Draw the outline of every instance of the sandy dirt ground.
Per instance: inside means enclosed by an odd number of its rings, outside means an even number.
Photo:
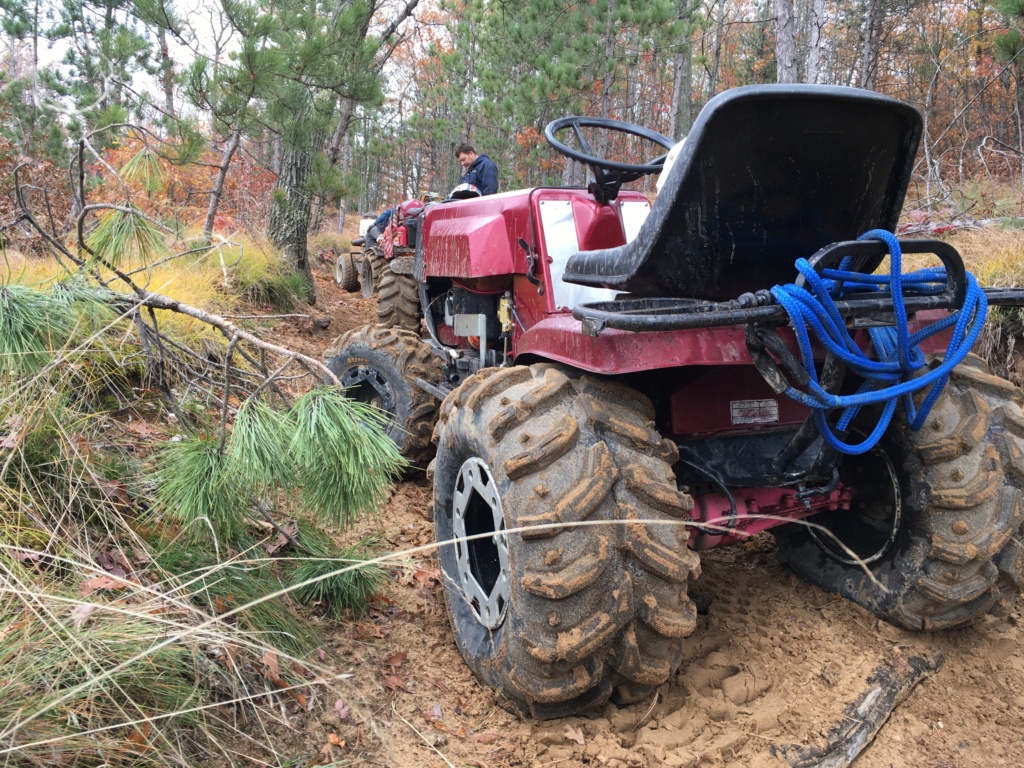
[[[336,698],[290,718],[291,727],[275,732],[278,750],[294,758],[295,764],[378,765],[397,768],[530,766],[647,768],[657,766],[787,766],[786,748],[824,745],[830,729],[848,722],[842,710],[869,689],[868,679],[879,665],[899,666],[911,656],[945,657],[942,667],[912,690],[855,763],[856,768],[981,768],[1024,765],[1024,656],[1021,605],[1006,618],[989,617],[970,628],[944,633],[911,633],[883,623],[859,607],[805,584],[777,560],[773,539],[766,533],[741,545],[703,554],[703,575],[694,589],[709,604],[686,648],[685,658],[677,675],[647,700],[624,709],[610,705],[593,717],[534,722],[506,710],[492,691],[475,682],[455,647],[432,553],[412,554],[401,567],[391,568],[388,588],[364,621],[328,626],[327,660],[341,673],[352,674]],[[330,328],[313,333],[282,327],[280,339],[320,356],[335,336],[374,319],[375,302],[339,291],[326,267],[317,272],[319,299],[313,313],[331,319]],[[382,530],[386,547],[396,551],[432,543],[433,533],[427,514],[432,490],[423,478],[397,485],[379,518],[362,526]]]

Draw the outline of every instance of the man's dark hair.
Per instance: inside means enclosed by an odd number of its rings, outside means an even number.
[[[471,154],[476,154],[474,147],[468,143],[462,143],[457,147],[455,151],[455,155],[458,156],[464,153]]]

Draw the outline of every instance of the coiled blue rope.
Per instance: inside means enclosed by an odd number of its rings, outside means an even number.
[[[804,368],[810,377],[806,393],[791,386],[783,393],[812,409],[817,428],[829,445],[846,454],[862,454],[870,450],[883,436],[901,399],[912,430],[920,429],[946,384],[952,369],[966,357],[982,330],[988,302],[973,276],[968,272],[965,303],[948,316],[910,334],[904,303],[904,293],[941,293],[946,287],[945,268],[933,268],[903,274],[901,244],[891,232],[874,229],[860,236],[859,240],[877,239],[887,243],[892,267],[889,275],[870,275],[848,271],[850,257],[843,259],[838,269],[825,269],[820,276],[806,259],[798,259],[795,265],[810,289],[792,284],[772,287],[771,294],[788,314],[797,339]],[[833,300],[851,292],[879,292],[887,289],[892,297],[896,326],[868,329],[878,360],[870,359],[854,342]],[[853,395],[836,395],[823,390],[818,381],[811,345],[810,334],[865,381]],[[851,444],[841,440],[827,423],[826,410],[843,409],[835,430],[845,432],[860,410],[868,405],[883,405],[881,414],[872,432],[860,443]],[[917,378],[914,374],[926,364],[918,345],[921,341],[953,325],[949,347],[942,364]],[[929,387],[919,409],[914,406],[912,394]]]

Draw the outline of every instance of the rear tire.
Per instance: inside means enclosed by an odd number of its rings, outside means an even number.
[[[344,252],[338,255],[335,264],[335,282],[348,292],[355,292],[359,290],[359,278],[353,254],[350,252]]]
[[[429,346],[415,334],[401,329],[368,326],[347,332],[339,339],[335,348],[328,353],[326,364],[346,388],[346,395],[355,400],[372,405],[388,415],[389,423],[386,432],[398,447],[402,456],[414,467],[425,468],[434,453],[431,437],[437,417],[438,400],[414,383],[417,377],[436,386],[440,384],[442,376],[442,363]]]
[[[376,248],[372,247],[364,250],[362,259],[358,261],[358,277],[361,288],[361,294],[364,299],[372,298],[377,291],[380,272],[385,262]]]
[[[380,271],[379,282],[377,316],[379,325],[401,328],[418,333],[420,328],[420,308],[417,280],[411,275],[401,274],[393,272],[389,263],[384,263]]]
[[[990,374],[983,360],[972,355],[953,371],[946,388],[920,431],[911,431],[902,416],[895,418],[882,442],[869,454],[845,457],[841,472],[843,481],[864,489],[855,494],[853,510],[821,514],[809,519],[832,532],[870,568],[878,584],[825,534],[794,523],[775,530],[781,552],[795,572],[815,585],[853,600],[881,618],[910,629],[934,629],[961,626],[988,612],[1008,612],[1024,584],[1024,550],[1019,533],[1024,517],[1024,416],[1020,408],[1024,395],[1013,384]]]
[[[687,594],[688,582],[700,574],[699,558],[687,548],[688,529],[683,523],[694,502],[677,488],[671,468],[678,450],[651,428],[653,409],[646,397],[626,386],[585,375],[574,379],[554,365],[488,369],[470,378],[446,399],[435,434],[439,446],[434,468],[435,532],[439,543],[482,533],[485,537],[439,547],[447,605],[457,644],[470,669],[483,683],[497,687],[522,709],[539,718],[561,717],[599,706],[614,695],[621,701],[637,701],[672,676],[681,662],[683,639],[694,631],[697,613]],[[500,534],[521,527],[527,531]]]

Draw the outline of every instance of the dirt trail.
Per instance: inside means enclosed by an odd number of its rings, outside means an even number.
[[[530,723],[503,709],[491,691],[479,685],[462,662],[451,636],[433,556],[411,556],[408,568],[395,568],[385,598],[365,622],[337,627],[328,649],[340,672],[352,672],[345,701],[352,711],[344,720],[330,704],[294,721],[288,748],[297,760],[322,759],[407,768],[434,766],[611,766],[641,768],[660,766],[786,766],[788,761],[772,752],[787,745],[821,745],[828,730],[843,720],[842,710],[868,688],[866,679],[879,664],[921,654],[944,653],[945,666],[914,689],[855,764],[856,768],[981,768],[1024,765],[1024,659],[1021,606],[1005,619],[988,618],[975,627],[944,633],[911,633],[880,622],[859,607],[807,585],[777,562],[774,541],[765,534],[741,545],[705,554],[696,592],[709,600],[709,609],[687,644],[685,659],[677,676],[647,701],[621,709],[610,705],[596,717]],[[426,518],[431,488],[422,480],[399,484],[378,522],[389,548],[400,550],[432,542],[432,525]],[[312,354],[322,354],[329,341],[345,330],[374,320],[374,302],[338,291],[326,271],[318,275],[320,296],[316,312],[332,318],[330,330],[286,339]],[[331,739],[345,745],[325,748]]]

